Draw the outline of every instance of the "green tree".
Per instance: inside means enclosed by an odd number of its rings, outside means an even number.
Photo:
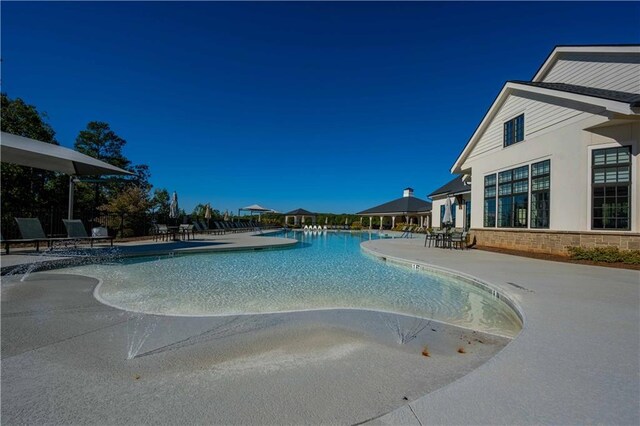
[[[134,173],[132,176],[103,179],[97,176],[88,178],[86,183],[82,183],[77,186],[76,198],[78,209],[96,212],[98,206],[108,203],[111,198],[117,197],[119,193],[132,186],[138,186],[148,193],[152,186],[149,182],[150,176],[149,167],[145,165],[132,165],[130,160],[124,156],[123,149],[127,142],[113,131],[107,122],[93,121],[87,124],[87,128],[79,132],[74,145],[75,149],[85,154]]]
[[[163,188],[161,189],[156,189],[153,194],[151,198],[151,208],[154,212],[154,219],[159,223],[167,223],[169,218],[170,208],[170,195],[167,189]]]
[[[126,237],[136,235],[142,235],[146,233],[146,226],[151,224],[146,222],[147,215],[152,204],[147,191],[140,187],[135,186],[131,186],[109,200],[109,202],[101,206],[99,210],[117,215],[119,219],[119,237]]]
[[[2,228],[4,237],[17,236],[13,217],[20,216],[40,217],[47,232],[53,231],[46,226],[51,222],[45,220],[44,214],[50,215],[52,211],[66,210],[68,178],[64,175],[48,171],[15,165],[2,162],[0,182],[1,190]],[[35,106],[28,104],[20,98],[11,99],[3,92],[0,96],[1,107],[0,108],[1,118],[0,122],[2,131],[58,145],[53,128],[45,121],[46,114],[39,112]]]
[[[76,150],[80,152],[115,166],[125,169],[129,167],[131,163],[122,153],[122,149],[126,145],[126,141],[111,130],[109,124],[105,122],[92,121],[87,124],[87,128],[79,132],[74,145]]]

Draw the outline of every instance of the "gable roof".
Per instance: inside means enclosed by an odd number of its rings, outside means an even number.
[[[522,81],[511,81],[514,83],[544,88],[561,91],[569,93],[584,95],[609,100],[621,102],[625,103],[629,103],[632,108],[636,107],[640,107],[640,94],[603,89],[560,83],[532,82]]]
[[[298,215],[313,216],[316,214],[301,208],[299,208],[286,213],[284,214],[287,215]]]
[[[355,214],[362,215],[385,214],[394,213],[403,214],[424,212],[431,211],[431,203],[427,201],[411,196],[406,197],[402,197],[380,205],[367,209]]]
[[[640,53],[640,45],[636,44],[621,44],[617,45],[556,45],[533,77],[531,82],[541,82],[559,59],[568,54],[582,53],[599,54],[617,54]]]
[[[428,195],[431,199],[435,196],[441,195],[445,195],[449,194],[451,195],[455,195],[463,193],[467,193],[471,191],[471,185],[464,183],[461,176],[456,176],[456,177],[441,187],[437,189]]]
[[[637,108],[636,100],[626,101],[620,100],[618,96],[611,96],[612,92],[624,97],[630,95],[625,93],[599,89],[585,88],[581,86],[563,85],[553,87],[554,83],[543,83],[512,81],[507,81],[494,101],[453,165],[450,169],[451,173],[458,174],[462,172],[462,165],[502,105],[513,92],[526,93],[534,93],[572,101],[585,104],[595,105],[609,111],[627,115],[636,115],[640,114]],[[604,97],[604,92],[608,92],[608,97]],[[573,90],[568,89],[573,86]]]

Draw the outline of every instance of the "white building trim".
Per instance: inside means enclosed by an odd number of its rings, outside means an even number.
[[[556,46],[532,79],[533,82],[541,82],[551,70],[562,55],[569,53],[582,53],[621,54],[627,54],[640,53],[640,46],[636,45],[622,45],[618,46]]]
[[[599,107],[611,113],[617,113],[625,115],[636,115],[638,112],[627,103],[580,94],[570,93],[563,91],[545,88],[531,86],[513,82],[507,82],[486,114],[478,127],[450,170],[451,174],[459,174],[465,172],[462,168],[462,165],[469,155],[493,119],[509,96],[517,91],[532,93]]]

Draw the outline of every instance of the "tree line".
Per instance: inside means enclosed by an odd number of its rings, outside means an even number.
[[[131,172],[134,175],[115,178],[105,178],[98,176],[83,176],[76,185],[75,194],[74,217],[88,218],[89,222],[102,215],[113,215],[117,220],[116,228],[120,236],[144,235],[150,223],[150,212],[159,220],[167,220],[169,213],[170,197],[168,191],[163,188],[152,190],[150,168],[145,164],[134,164],[122,153],[127,141],[110,128],[108,123],[101,121],[91,121],[78,134],[74,143],[75,150]],[[50,216],[59,219],[66,216],[68,197],[69,177],[64,174],[6,163],[2,163],[0,181],[0,197],[3,237],[7,238],[3,231],[15,229],[14,217],[38,217],[43,220]],[[20,98],[11,99],[7,94],[1,93],[0,126],[2,131],[48,143],[59,145],[54,128],[46,121],[47,116]]]

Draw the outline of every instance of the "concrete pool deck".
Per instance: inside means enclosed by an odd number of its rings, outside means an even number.
[[[138,353],[146,355],[126,362],[126,340],[136,326],[142,331],[159,317],[134,315],[100,304],[90,296],[95,280],[49,273],[33,274],[24,285],[3,278],[2,321],[2,423],[240,423],[249,424],[322,423],[345,424],[369,420],[373,424],[639,424],[640,378],[640,272],[636,271],[552,262],[473,250],[460,251],[424,248],[422,239],[382,239],[363,243],[362,248],[376,256],[462,272],[491,284],[518,304],[524,315],[524,330],[505,347],[476,344],[468,355],[455,354],[459,331],[439,324],[406,347],[383,340],[392,337],[377,313],[341,310],[251,316],[235,322],[218,318],[160,318],[161,333],[153,333]],[[417,352],[425,341],[434,353],[427,363]],[[251,235],[232,234],[226,237],[246,240],[248,250]],[[159,243],[171,250],[183,250],[179,243]],[[139,253],[158,253],[149,249],[131,249]]]
[[[180,317],[131,313],[99,303],[92,295],[98,280],[57,270],[27,274],[2,276],[2,424],[353,424],[377,417],[465,375],[502,350],[510,340],[433,321],[374,311],[345,309],[215,317]],[[410,339],[400,344],[400,332]],[[215,262],[215,255],[202,260]],[[428,344],[429,357],[422,355]],[[457,352],[464,345],[465,354]]]
[[[374,240],[362,244],[363,249],[379,257],[396,258],[418,264],[430,265],[467,274],[493,285],[502,293],[515,300],[523,310],[525,321],[523,331],[489,362],[454,382],[371,422],[377,424],[600,424],[640,425],[640,275],[638,271],[545,261],[476,250],[462,251],[423,247],[423,238],[410,239]]]
[[[221,235],[197,235],[195,239],[176,241],[159,241],[145,240],[125,242],[114,241],[114,249],[119,256],[130,257],[164,255],[179,253],[189,253],[248,250],[291,247],[297,244],[297,240],[272,237],[267,235],[278,230],[270,230],[263,233],[257,232],[232,233]],[[95,256],[111,253],[112,249],[105,245],[97,245],[93,248],[89,248],[86,243],[81,245],[77,249],[70,247],[59,247],[49,251],[45,250],[37,252],[31,247],[12,249],[11,254],[3,254],[0,258],[0,265],[3,274],[14,270],[18,272],[21,267],[34,264],[39,268],[55,265],[65,261],[70,264],[75,261],[82,261],[82,257]]]

